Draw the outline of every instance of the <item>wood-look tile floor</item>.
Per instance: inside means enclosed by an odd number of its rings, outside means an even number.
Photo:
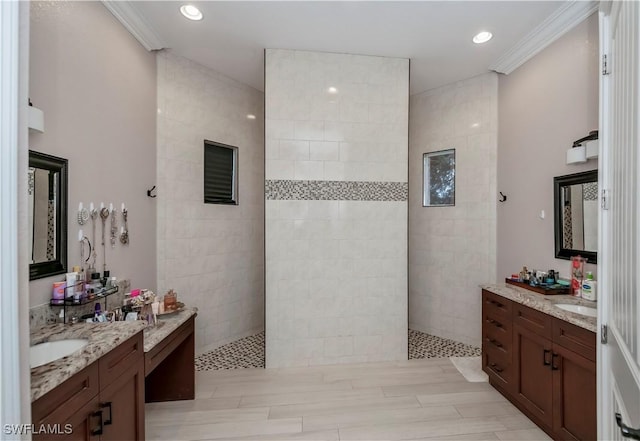
[[[196,372],[196,400],[146,404],[146,439],[152,440],[365,440],[546,440],[550,438],[488,384],[467,382],[448,359],[425,359],[400,362],[280,369],[252,369]]]

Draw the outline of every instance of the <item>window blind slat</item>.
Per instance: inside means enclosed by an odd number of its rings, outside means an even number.
[[[234,148],[207,141],[205,141],[204,168],[204,203],[224,203],[235,204],[234,195],[234,165]]]

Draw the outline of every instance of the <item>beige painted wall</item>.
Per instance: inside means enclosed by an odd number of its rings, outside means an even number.
[[[499,280],[517,271],[525,264],[530,269],[548,270],[552,268],[560,271],[562,277],[569,276],[569,261],[554,258],[553,177],[598,168],[596,159],[580,165],[566,165],[566,152],[574,140],[579,139],[598,127],[598,17],[594,14],[508,76],[501,75],[499,82],[498,189],[508,196],[508,201],[498,205],[497,276]],[[539,218],[540,210],[545,210],[545,219]],[[596,272],[596,265],[588,265],[589,270]]]
[[[264,97],[263,93],[169,51],[160,51],[157,55],[158,77],[157,177],[158,187],[158,235],[157,239],[158,287],[162,293],[171,287],[177,291],[181,301],[199,308],[201,319],[196,320],[196,352],[204,352],[264,329]],[[203,175],[204,139],[238,147],[238,205],[204,204]],[[247,119],[248,114],[256,115],[256,119]]]
[[[77,238],[80,227],[76,221],[78,202],[113,203],[118,207],[125,201],[129,211],[130,246],[116,245],[116,249],[107,248],[107,262],[112,274],[119,278],[131,278],[132,286],[155,289],[156,281],[155,239],[156,221],[156,201],[146,196],[146,190],[155,184],[156,70],[155,55],[146,51],[99,2],[68,2],[46,1],[31,3],[30,70],[30,97],[35,106],[43,110],[45,115],[45,133],[30,134],[30,149],[69,159],[68,261],[70,266],[80,264],[80,253]],[[57,276],[30,282],[30,306],[47,303],[51,295],[51,284],[65,276]],[[102,252],[99,248],[97,267],[102,270]],[[84,225],[84,233],[91,237],[91,225]],[[99,238],[101,229],[99,225],[96,232]]]
[[[496,259],[496,177],[498,79],[496,73],[489,73],[412,96],[410,101],[409,178],[409,325],[411,329],[479,346],[481,338],[481,301],[478,284],[494,282]],[[455,207],[423,207],[423,153],[455,148],[456,161],[455,192]]]

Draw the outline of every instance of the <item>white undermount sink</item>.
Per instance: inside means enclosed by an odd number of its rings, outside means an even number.
[[[49,363],[74,353],[88,344],[88,339],[68,339],[66,340],[62,340],[42,343],[30,347],[30,367],[33,368]]]
[[[597,317],[597,309],[595,308],[584,306],[572,304],[556,304],[555,306],[561,309],[571,312],[583,315],[590,317]]]

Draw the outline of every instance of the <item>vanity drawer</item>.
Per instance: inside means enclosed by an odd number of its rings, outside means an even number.
[[[138,364],[144,356],[143,333],[141,330],[140,332],[119,345],[114,349],[102,357],[99,361],[99,371],[101,387],[107,386],[130,369],[136,370]]]
[[[483,352],[483,370],[491,377],[495,380],[505,389],[510,382],[512,374],[511,367],[510,356],[499,350],[491,348],[486,348]]]
[[[520,304],[515,304],[513,312],[513,323],[518,325],[543,337],[550,340],[552,337],[552,317],[546,314]]]
[[[483,348],[484,347],[502,352],[510,355],[512,346],[512,333],[504,331],[504,328],[497,328],[491,325],[483,326],[482,339]]]
[[[95,362],[71,377],[55,388],[32,403],[32,420],[34,424],[38,425],[46,421],[53,421],[60,422],[68,419],[99,393],[98,363]]]
[[[513,302],[505,298],[489,292],[485,290],[482,290],[483,311],[497,318],[511,319],[511,314]]]
[[[596,334],[586,329],[574,325],[554,317],[553,324],[553,342],[586,358],[591,361],[596,361]]]
[[[495,315],[493,311],[489,312],[484,311],[483,314],[483,334],[484,331],[496,333],[496,335],[504,335],[503,339],[509,338],[507,337],[511,335],[512,326],[511,319],[500,315]]]

